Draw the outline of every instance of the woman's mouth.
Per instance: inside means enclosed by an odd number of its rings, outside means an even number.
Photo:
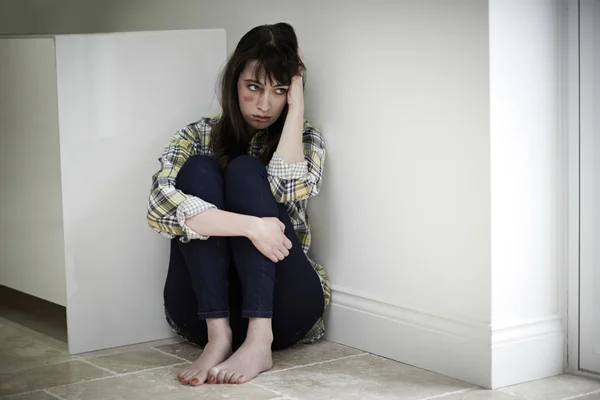
[[[270,120],[272,118],[267,116],[252,115],[252,119],[257,122],[264,123]]]

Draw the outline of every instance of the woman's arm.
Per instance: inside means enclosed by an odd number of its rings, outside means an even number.
[[[261,253],[275,263],[282,260],[289,255],[292,244],[285,234],[285,224],[278,219],[271,217],[264,217],[262,218],[234,213],[217,209],[209,209],[193,217],[186,220],[186,225],[191,229],[201,235],[210,236],[242,236],[248,238]]]
[[[190,157],[206,149],[202,148],[203,135],[206,131],[206,123],[202,123],[191,125],[182,129],[175,134],[162,153],[159,159],[161,166],[160,170],[153,175],[147,210],[147,220],[150,227],[159,233],[170,238],[178,236],[187,236],[191,238],[198,238],[190,232],[186,232],[181,223],[190,212],[198,213],[211,208],[215,208],[215,206],[201,199],[186,194],[176,188],[176,177],[180,169]]]
[[[304,94],[302,73],[298,73],[292,80],[288,94],[288,112],[279,143],[271,161],[267,167],[269,182],[275,199],[279,202],[283,202],[303,200],[316,195],[320,189],[322,178],[323,165],[325,157],[325,144],[320,132],[304,121]]]
[[[304,102],[303,75],[299,73],[293,77],[287,95],[288,111],[278,146],[276,152],[282,160],[288,163],[296,163],[304,161],[303,142],[304,118]]]
[[[250,216],[240,215],[218,210],[216,206],[198,197],[187,194],[176,188],[176,180],[178,173],[189,158],[195,154],[208,155],[209,151],[207,138],[210,133],[210,127],[204,120],[189,126],[177,132],[163,152],[160,159],[161,169],[154,176],[148,210],[148,223],[156,230],[170,237],[185,236],[189,239],[207,239],[211,236],[248,236],[254,221]]]
[[[273,195],[278,202],[284,202],[304,200],[317,194],[320,189],[322,178],[323,165],[325,157],[325,144],[320,132],[304,121],[304,103],[302,81],[302,76],[299,74],[293,78],[288,95],[288,101],[289,109],[278,146],[267,168],[269,180]]]
[[[276,152],[286,163],[296,163],[304,161],[303,143],[304,113],[302,109],[289,107],[287,115]]]
[[[318,194],[322,185],[323,169],[326,153],[325,142],[320,131],[306,122],[302,134],[302,142],[303,160],[299,162],[289,163],[276,151],[272,159],[267,166],[268,178],[271,188],[272,193],[277,201],[281,203],[285,202],[305,200]]]
[[[214,236],[225,236],[229,237],[236,236],[251,237],[254,225],[256,225],[258,217],[233,213],[215,208],[204,211],[192,217],[185,220],[185,224],[192,230],[198,234],[205,237]]]
[[[209,131],[206,125],[199,124],[186,127],[177,133],[163,152],[160,159],[161,169],[153,176],[152,185],[147,214],[148,223],[156,231],[170,238],[184,236],[188,239],[207,239],[211,236],[241,236],[249,238],[259,251],[274,262],[282,260],[288,255],[292,244],[284,233],[285,225],[276,218],[261,218],[233,213],[217,209],[214,205],[194,196],[190,196],[176,189],[176,176],[189,157],[195,154],[208,154],[206,137]]]

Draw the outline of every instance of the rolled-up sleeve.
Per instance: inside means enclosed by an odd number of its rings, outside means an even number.
[[[155,231],[169,238],[180,236],[182,241],[186,242],[192,239],[207,239],[207,237],[199,235],[186,226],[185,220],[211,208],[217,208],[213,204],[194,196],[186,194],[176,188],[176,177],[180,169],[192,155],[205,153],[203,142],[202,130],[194,129],[189,127],[176,133],[163,152],[159,160],[161,167],[159,171],[153,175],[151,189],[147,209],[147,220],[150,227]]]
[[[319,193],[322,182],[323,167],[326,154],[325,143],[320,131],[306,123],[305,124],[303,134],[303,140],[304,160],[299,162],[289,163],[284,160],[275,152],[267,167],[268,178],[272,192],[276,200],[281,203],[286,202],[304,200],[314,196]]]
[[[206,240],[210,236],[201,235],[190,229],[185,223],[186,219],[190,218],[201,213],[202,212],[212,208],[217,208],[214,204],[208,202],[197,197],[189,196],[176,208],[176,218],[183,231],[184,235],[183,242],[194,239]]]

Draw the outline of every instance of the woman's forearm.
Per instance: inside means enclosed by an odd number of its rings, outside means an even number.
[[[250,237],[253,224],[258,217],[233,213],[215,208],[210,209],[202,212],[193,217],[187,219],[185,223],[191,230],[203,236],[223,236],[227,237],[238,236]]]
[[[284,125],[279,143],[276,152],[283,160],[289,163],[299,162],[304,160],[303,141],[304,113],[300,110],[290,108]]]

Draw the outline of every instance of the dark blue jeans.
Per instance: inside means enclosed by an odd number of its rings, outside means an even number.
[[[324,298],[320,280],[307,258],[296,235],[285,206],[275,201],[268,182],[266,169],[258,159],[250,156],[241,156],[233,160],[224,174],[213,158],[205,156],[193,156],[184,164],[177,176],[177,188],[187,194],[196,196],[213,204],[220,209],[242,214],[260,217],[277,217],[286,225],[285,233],[292,243],[290,255],[276,264],[259,252],[249,239],[242,237],[211,237],[206,240],[193,240],[183,244],[178,238],[172,239],[169,269],[164,290],[165,308],[169,322],[180,335],[202,347],[208,340],[205,318],[229,317],[233,335],[233,349],[237,349],[245,340],[249,317],[271,317],[274,337],[273,349],[281,349],[292,345],[304,337],[324,313]]]

